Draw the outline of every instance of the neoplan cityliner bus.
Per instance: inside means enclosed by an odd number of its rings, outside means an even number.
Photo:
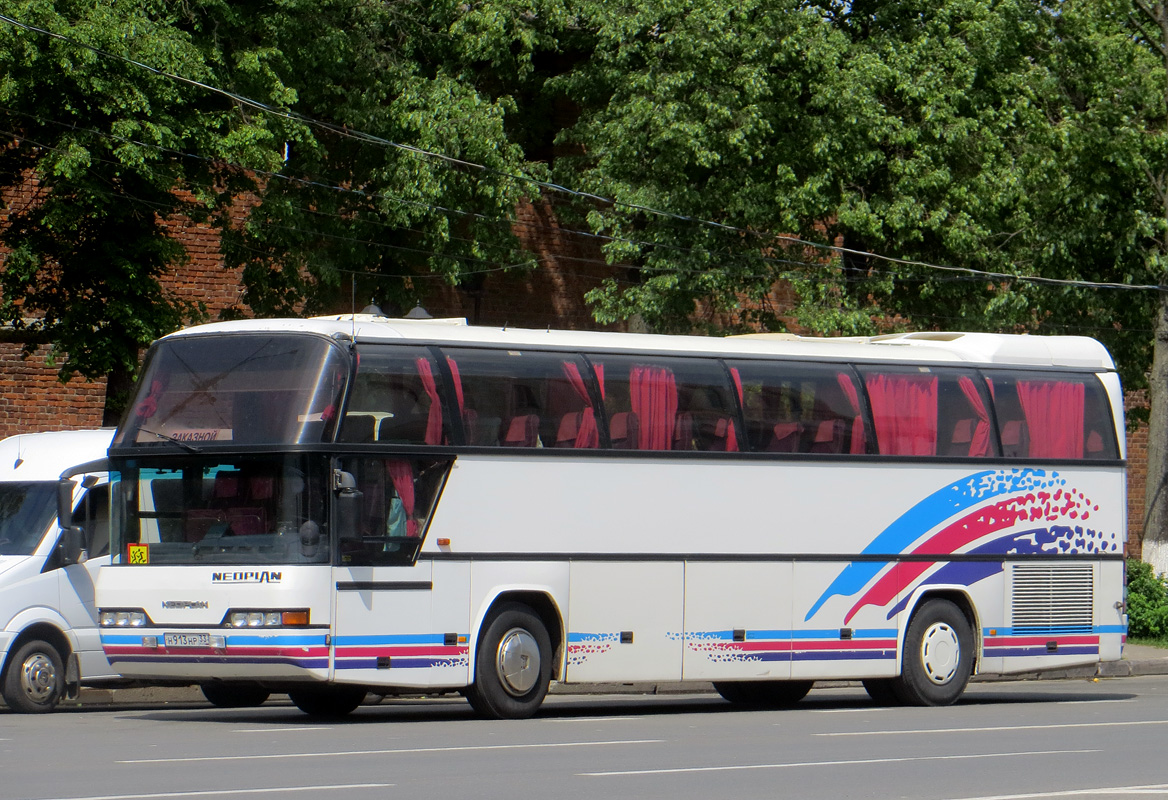
[[[98,601],[106,657],[125,677],[198,682],[243,704],[281,690],[308,714],[342,715],[367,694],[462,692],[485,717],[520,718],[535,713],[551,683],[709,681],[730,702],[781,705],[799,700],[817,679],[859,679],[880,702],[951,704],[975,672],[1006,673],[1119,659],[1124,638],[1125,473],[1121,390],[1112,361],[1100,343],[1085,338],[929,333],[833,341],[769,336],[717,338],[491,329],[358,315],[306,320],[254,320],[198,326],[163,338],[151,347],[135,397],[110,449],[114,563],[99,576]]]

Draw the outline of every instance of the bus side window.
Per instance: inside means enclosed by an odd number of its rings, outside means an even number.
[[[937,455],[955,457],[989,457],[998,455],[997,444],[993,436],[989,397],[985,390],[985,383],[976,373],[946,369],[937,369],[938,381],[938,442]]]
[[[739,361],[729,363],[730,373],[741,387],[742,405],[746,428],[744,442],[752,452],[788,453],[861,454],[867,453],[867,439],[860,394],[850,368],[799,362],[755,362]]]
[[[604,394],[611,446],[616,449],[728,452],[740,450],[737,402],[725,369],[718,360],[705,359],[610,355],[598,358],[604,375]]]
[[[987,370],[999,424],[1003,456],[1015,457],[1073,459],[1092,458],[1118,458],[1118,447],[1104,390],[1094,375],[1050,373],[1027,373]]]
[[[580,357],[534,351],[444,348],[443,352],[452,366],[456,365],[461,387],[466,444],[474,446],[520,448],[564,447],[591,448],[599,444],[589,385],[591,374]]]
[[[337,438],[341,442],[381,442],[440,445],[449,440],[448,422],[445,417],[440,399],[442,382],[441,374],[429,351],[421,347],[403,346],[381,347],[365,345],[361,349],[357,372]]]

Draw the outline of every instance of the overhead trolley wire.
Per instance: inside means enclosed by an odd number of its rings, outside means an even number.
[[[975,269],[908,259],[808,240],[799,237],[751,229],[619,200],[522,175],[391,140],[357,129],[317,119],[286,109],[281,109],[213,85],[162,70],[131,58],[112,53],[52,31],[22,22],[8,15],[0,14],[0,20],[25,30],[47,36],[90,51],[103,57],[115,59],[147,71],[153,74],[219,95],[249,108],[348,138],[408,153],[418,157],[495,175],[531,185],[544,190],[564,194],[610,206],[639,212],[718,230],[804,246],[835,254],[865,257],[900,265],[962,274],[979,279],[1027,282],[1041,285],[1129,291],[1168,291],[1168,286],[1153,284],[1135,284],[1052,278]]]

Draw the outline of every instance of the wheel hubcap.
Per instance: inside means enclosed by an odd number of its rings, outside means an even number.
[[[534,687],[539,677],[540,667],[540,655],[537,641],[527,630],[515,628],[508,631],[502,638],[498,647],[496,663],[497,673],[503,686],[508,693],[516,697],[524,695]]]
[[[922,640],[921,653],[922,665],[925,673],[931,682],[937,685],[943,685],[949,682],[956,674],[961,656],[959,639],[955,630],[946,623],[935,623],[927,629]]]
[[[20,685],[23,692],[33,701],[37,703],[45,703],[52,699],[57,687],[57,675],[53,662],[45,655],[41,653],[34,653],[21,664],[20,677]]]

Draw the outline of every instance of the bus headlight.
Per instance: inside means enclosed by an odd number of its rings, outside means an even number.
[[[308,625],[309,613],[307,609],[278,611],[274,610],[241,610],[228,612],[225,623],[227,627],[239,628],[299,627]]]
[[[120,609],[122,610],[102,610],[99,619],[100,627],[145,627],[147,623],[146,613],[142,610]]]

